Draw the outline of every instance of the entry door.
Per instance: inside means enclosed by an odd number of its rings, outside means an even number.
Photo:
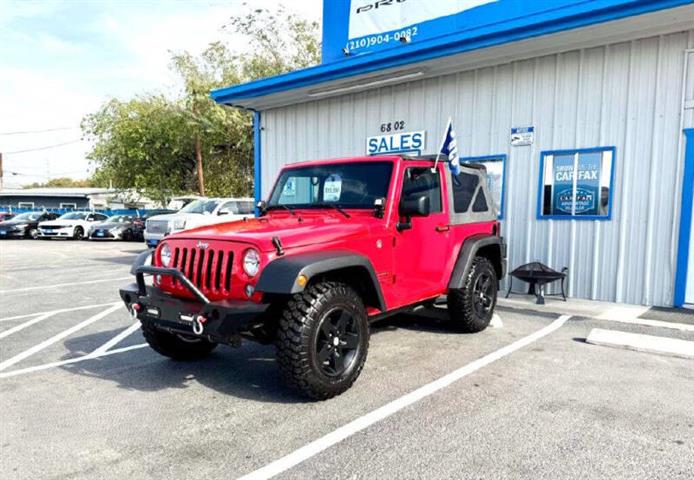
[[[431,166],[407,166],[401,196],[414,198],[424,195],[430,196],[431,215],[424,217],[414,217],[410,220],[413,228],[397,232],[395,236],[394,258],[395,284],[398,305],[404,305],[428,298],[439,293],[448,279],[444,279],[442,273],[448,259],[450,235],[448,229],[449,219],[443,208],[442,168],[440,163],[438,171],[431,173]]]

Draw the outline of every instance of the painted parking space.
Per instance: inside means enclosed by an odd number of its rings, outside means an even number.
[[[591,329],[606,323],[574,318],[555,323],[560,316],[500,308],[501,326],[471,336],[452,333],[445,324],[446,310],[439,308],[398,316],[373,325],[369,355],[363,374],[351,390],[327,402],[309,402],[283,386],[275,363],[273,347],[246,343],[239,349],[221,346],[206,360],[182,364],[163,358],[145,345],[137,325],[117,299],[117,281],[78,287],[90,295],[77,302],[61,287],[44,291],[37,302],[27,302],[24,296],[3,295],[10,312],[0,316],[0,428],[3,465],[13,478],[174,478],[201,476],[276,478],[450,478],[462,471],[475,471],[480,478],[495,478],[502,465],[550,478],[574,478],[575,469],[555,469],[557,455],[570,455],[567,465],[580,466],[581,452],[572,453],[571,444],[596,450],[605,422],[612,456],[634,463],[633,444],[665,451],[666,464],[679,472],[693,473],[676,459],[693,452],[694,418],[684,407],[692,379],[688,361],[591,346],[584,342]],[[108,275],[115,264],[96,260],[114,253],[85,245],[80,255],[91,259],[90,278]],[[615,472],[606,458],[599,470],[580,470],[586,478],[603,478]],[[627,421],[636,407],[649,412],[643,428],[634,429]],[[611,395],[626,395],[631,387],[644,400],[608,403]],[[584,445],[580,431],[597,446]],[[690,333],[670,330],[668,336],[684,336]],[[67,273],[65,284],[80,277]],[[638,333],[639,325],[621,325]],[[67,272],[75,258],[66,258]]]

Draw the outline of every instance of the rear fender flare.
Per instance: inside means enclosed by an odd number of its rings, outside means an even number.
[[[470,237],[464,241],[457,259],[448,285],[448,289],[458,289],[462,288],[472,266],[474,259],[480,250],[486,247],[494,246],[498,246],[499,252],[498,264],[494,262],[499,282],[505,274],[505,255],[506,247],[502,238],[495,236],[482,234],[478,234]]]
[[[256,286],[256,291],[271,294],[295,294],[303,291],[306,287],[299,285],[297,280],[300,275],[304,275],[310,280],[320,275],[347,269],[359,269],[366,273],[370,282],[370,286],[373,290],[376,306],[380,311],[385,311],[386,307],[381,288],[373,267],[369,259],[361,255],[350,252],[338,251],[332,251],[283,256],[270,262],[262,271]]]

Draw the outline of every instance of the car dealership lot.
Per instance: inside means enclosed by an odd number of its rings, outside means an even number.
[[[241,349],[221,347],[205,360],[189,364],[172,362],[143,347],[143,338],[118,300],[117,287],[127,282],[129,266],[142,244],[62,241],[7,241],[0,243],[0,448],[4,478],[185,478],[213,475],[233,478],[254,472],[261,478],[269,464],[285,478],[693,478],[694,467],[694,361],[587,345],[584,340],[592,328],[598,327],[694,340],[690,332],[625,325],[581,318],[559,319],[559,314],[500,309],[503,326],[474,335],[451,334],[439,320],[440,311],[398,317],[373,325],[369,361],[353,389],[330,401],[310,403],[280,385],[272,348],[248,343]],[[411,403],[406,395],[418,390],[422,399]],[[454,372],[457,381],[433,383]]]

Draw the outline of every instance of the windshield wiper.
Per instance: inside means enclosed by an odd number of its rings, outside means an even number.
[[[351,218],[350,214],[346,212],[343,208],[336,204],[328,203],[318,203],[320,204],[315,204],[320,207],[325,207],[332,208],[336,210],[347,218]]]
[[[277,204],[275,205],[271,205],[266,208],[266,210],[269,210],[277,208],[281,208],[285,209],[290,212],[292,216],[296,216],[297,215],[293,208],[287,205],[281,204]]]

